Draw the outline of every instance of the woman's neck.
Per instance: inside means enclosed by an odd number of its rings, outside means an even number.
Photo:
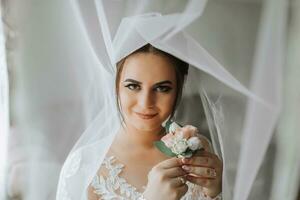
[[[157,131],[152,131],[150,132],[137,130],[137,129],[126,126],[120,128],[112,145],[110,150],[112,154],[116,156],[122,162],[126,164],[131,163],[138,163],[142,162],[142,165],[147,165],[152,166],[161,161],[167,157],[159,151],[154,145],[153,142],[160,140],[164,133],[164,128],[160,127]]]
[[[148,131],[139,130],[132,126],[128,125],[127,126],[123,126],[120,130],[118,135],[119,139],[119,143],[120,142],[125,146],[129,147],[132,149],[140,150],[141,151],[146,150],[150,150],[154,148],[154,142],[160,140],[163,135],[164,131],[164,127],[160,127],[156,130]]]

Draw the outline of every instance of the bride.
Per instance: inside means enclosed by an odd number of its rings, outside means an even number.
[[[171,55],[160,50],[149,44],[147,44],[129,55],[118,62],[115,86],[119,111],[123,123],[105,157],[104,161],[98,171],[89,187],[88,200],[129,199],[165,200],[186,199],[209,199],[214,198],[219,199],[221,190],[222,180],[222,161],[212,152],[208,140],[203,136],[199,135],[205,147],[205,150],[190,158],[185,158],[169,157],[160,152],[154,145],[154,142],[160,140],[165,133],[165,130],[162,125],[164,121],[172,119],[181,97],[184,81],[188,72],[188,64]]]
[[[234,143],[241,133],[241,117],[246,107],[245,100],[254,96],[208,53],[200,45],[196,39],[183,29],[201,15],[206,1],[191,1],[184,7],[179,7],[177,13],[172,9],[166,12],[160,1],[148,1],[138,4],[134,1],[123,1],[75,0],[75,12],[79,17],[79,22],[89,43],[87,49],[93,60],[92,64],[80,69],[91,76],[86,79],[82,73],[81,86],[85,88],[83,96],[86,100],[87,128],[68,156],[61,171],[56,200],[106,200],[110,199],[135,200],[168,200],[176,199],[191,200],[232,199],[232,189],[236,175],[234,171],[238,157],[236,153],[240,147]],[[169,131],[162,126],[175,120],[175,111],[179,109],[179,103],[182,95],[195,95],[202,99],[193,103],[192,110],[184,109],[184,115],[199,121],[198,116],[194,116],[193,109],[203,106],[204,112],[212,143],[202,135],[198,135],[205,150],[198,151],[190,158],[169,157],[160,152],[153,143],[162,139]],[[193,28],[191,32],[197,33],[198,26]],[[105,12],[113,8],[114,13]],[[225,92],[225,98],[218,98]],[[173,1],[169,1],[169,5],[173,5]],[[182,106],[187,105],[183,100]]]

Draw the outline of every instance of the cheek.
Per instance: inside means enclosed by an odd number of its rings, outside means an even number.
[[[130,95],[126,90],[122,89],[120,89],[119,94],[119,99],[121,107],[121,109],[123,113],[124,114],[128,113],[129,109],[133,106],[135,101],[131,93]]]
[[[176,94],[174,91],[173,93],[163,96],[160,97],[158,101],[158,105],[161,111],[161,114],[164,116],[162,117],[167,117],[171,114],[174,104],[175,104]]]

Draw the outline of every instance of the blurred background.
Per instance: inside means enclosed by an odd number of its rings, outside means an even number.
[[[89,121],[84,108],[86,99],[81,95],[85,89],[78,80],[83,78],[90,79],[93,75],[81,72],[80,67],[92,65],[95,61],[92,55],[87,50],[87,41],[77,23],[69,0],[53,0],[49,1],[37,0],[1,0],[2,23],[0,29],[0,164],[0,199],[23,200],[54,200],[60,170],[64,161],[72,147],[85,129]],[[260,38],[269,39],[271,43],[278,43],[270,38],[261,37],[261,30],[270,23],[278,23],[283,25],[281,46],[283,62],[282,69],[282,107],[279,119],[267,152],[271,156],[266,156],[253,186],[253,190],[260,191],[259,195],[250,193],[249,199],[266,199],[262,194],[272,200],[280,199],[291,200],[300,199],[299,193],[300,177],[300,130],[300,56],[300,0],[209,0],[203,15],[197,21],[201,26],[198,35],[192,35],[215,57],[239,80],[245,85],[249,85],[249,77],[255,64],[259,44],[263,42]],[[284,22],[271,20],[284,13]],[[197,99],[191,95],[185,100],[191,102]],[[185,110],[194,110],[186,104]],[[196,112],[199,117],[204,113]],[[81,59],[75,62],[74,57]]]

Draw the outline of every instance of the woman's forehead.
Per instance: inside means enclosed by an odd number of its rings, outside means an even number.
[[[151,53],[139,53],[132,55],[127,58],[124,64],[122,72],[121,79],[127,79],[129,78],[137,80],[141,82],[145,81],[149,82],[158,82],[164,80],[168,80],[175,81],[176,79],[175,69],[169,59],[161,55],[159,55]]]

